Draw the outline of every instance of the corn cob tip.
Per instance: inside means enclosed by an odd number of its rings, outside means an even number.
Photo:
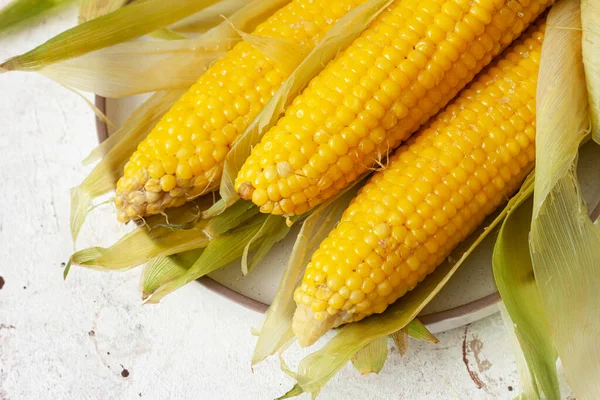
[[[342,313],[332,316],[327,314],[324,319],[317,318],[314,311],[310,307],[299,303],[293,316],[292,327],[295,335],[301,347],[308,347],[315,343],[320,337],[333,328],[340,325],[344,319],[341,316]]]
[[[146,216],[155,215],[168,208],[180,206],[187,202],[214,189],[219,171],[211,171],[207,175],[195,177],[191,179],[182,179],[173,175],[166,174],[159,178],[152,177],[146,168],[140,168],[134,176],[126,175],[117,182],[115,204],[117,211],[117,217],[119,221],[124,223],[141,219]]]

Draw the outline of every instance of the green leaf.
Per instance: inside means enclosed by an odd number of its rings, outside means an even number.
[[[388,336],[382,336],[372,341],[354,355],[351,360],[354,367],[363,375],[374,373],[378,374],[384,366],[388,353]]]
[[[493,259],[493,269],[495,281],[503,301],[508,317],[506,327],[517,340],[516,359],[524,361],[523,365],[519,365],[521,374],[521,383],[528,398],[541,398],[542,393],[549,399],[561,399],[556,368],[556,356],[552,342],[548,322],[543,308],[533,272],[528,240],[532,209],[533,182],[531,178],[522,190],[523,194],[520,201],[510,210],[503,224],[494,248]]]
[[[0,69],[8,70],[35,71],[54,63],[77,57],[115,44],[125,42],[171,24],[205,8],[219,0],[181,0],[167,2],[163,0],[145,0],[135,2],[108,14],[86,22],[68,30],[54,37],[43,44],[24,54],[10,59],[1,65]]]
[[[13,0],[13,1],[0,10],[0,34],[1,34],[17,26],[43,14],[54,9],[72,2],[72,0]]]

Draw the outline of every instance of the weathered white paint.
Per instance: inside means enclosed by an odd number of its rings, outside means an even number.
[[[291,387],[291,380],[279,370],[277,360],[268,360],[251,371],[250,358],[255,340],[249,327],[260,325],[261,316],[215,295],[195,283],[168,297],[160,306],[141,306],[138,290],[138,271],[110,274],[74,268],[66,283],[62,279],[61,262],[66,261],[72,250],[68,228],[69,188],[79,183],[88,169],[79,162],[96,144],[93,115],[81,99],[52,82],[35,74],[12,73],[0,75],[0,155],[0,255],[0,274],[6,282],[0,292],[0,399],[117,399],[269,399],[277,397]],[[349,365],[321,392],[322,399],[512,399],[518,390],[518,377],[500,316],[496,315],[466,327],[440,334],[441,344],[435,345],[412,342],[410,352],[403,358],[393,351],[380,375],[361,377]],[[75,22],[75,8],[58,16],[49,17],[36,26],[0,39],[0,59],[25,51]],[[95,212],[82,232],[79,246],[111,243],[127,230],[116,223],[110,206]],[[293,365],[304,353],[293,347],[287,356]],[[121,375],[124,368],[130,372],[126,378]],[[475,385],[478,378],[484,386]],[[0,0],[1,7],[9,0]]]

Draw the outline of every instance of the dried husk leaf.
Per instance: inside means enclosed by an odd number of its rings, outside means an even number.
[[[579,145],[589,137],[590,119],[588,112],[588,96],[582,56],[582,42],[580,2],[576,0],[562,0],[553,7],[548,17],[548,25],[542,50],[537,98],[536,178],[530,241],[530,251],[538,290],[547,317],[554,346],[562,363],[566,378],[577,398],[588,399],[600,398],[600,369],[597,364],[600,359],[600,320],[597,315],[600,308],[600,230],[589,217],[575,173]],[[594,98],[593,105],[598,103],[598,93],[588,93]],[[593,20],[593,24],[600,25],[600,20]]]
[[[203,25],[206,29],[212,28],[197,38],[189,39],[170,29],[164,28],[149,33],[148,35],[162,40],[128,42],[115,45],[47,66],[39,72],[64,85],[108,97],[117,98],[142,93],[179,88],[188,88],[216,61],[241,40],[241,35],[271,57],[286,65],[306,53],[300,46],[279,39],[259,37],[245,33],[232,27],[234,21],[241,26],[253,28],[282,6],[283,0],[256,0],[236,10],[231,9],[240,2],[228,0],[219,2],[188,18],[188,21]],[[220,24],[213,27],[214,15],[220,11],[232,13],[230,21],[224,21],[220,16]]]
[[[90,52],[128,41],[169,25],[181,19],[206,8],[220,0],[179,0],[167,2],[163,0],[146,0],[135,2],[105,15],[86,22],[70,29],[54,37],[43,44],[28,52],[19,56],[11,58],[0,66],[4,70],[34,71],[39,70],[54,63],[81,56]]]
[[[118,98],[143,93],[173,89],[187,88],[197,81],[210,65],[220,58],[238,42],[240,38],[221,38],[210,40],[201,37],[197,39],[169,40],[159,40],[122,43],[44,67],[40,73],[66,86],[112,98]]]
[[[407,352],[409,348],[409,338],[406,326],[405,327],[389,335],[393,340],[398,351],[401,356],[404,356]]]
[[[592,123],[592,132],[594,141],[600,144],[600,23],[600,6],[596,0],[581,0],[582,49],[583,60],[585,71],[589,103],[589,110]]]

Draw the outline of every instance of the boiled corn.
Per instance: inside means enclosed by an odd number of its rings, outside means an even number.
[[[293,102],[285,114],[254,149],[239,173],[235,183],[236,189],[242,198],[253,201],[262,212],[290,216],[304,213],[332,196],[369,169],[383,165],[390,150],[396,147],[443,107],[485,66],[520,34],[552,1],[548,0],[398,0],[391,4],[349,48],[328,65]]]
[[[118,218],[123,222],[162,212],[165,208],[178,206],[217,187],[222,173],[224,159],[231,146],[271,98],[290,73],[289,68],[277,64],[246,42],[241,42],[206,72],[172,108],[139,146],[124,169],[124,176],[118,181],[115,201],[118,211]],[[309,48],[313,48],[340,17],[367,0],[329,0],[324,2],[309,0],[294,0],[259,26],[253,34],[260,36],[282,38]]]
[[[293,329],[301,345],[310,345],[327,330],[341,324],[360,320],[372,314],[383,312],[387,307],[413,288],[446,259],[454,248],[465,239],[501,204],[517,189],[524,178],[532,170],[535,154],[535,96],[544,25],[542,20],[530,29],[446,109],[415,137],[397,151],[384,169],[376,173],[362,189],[344,213],[339,224],[321,244],[308,265],[301,284],[294,293],[297,308],[293,322]]]

